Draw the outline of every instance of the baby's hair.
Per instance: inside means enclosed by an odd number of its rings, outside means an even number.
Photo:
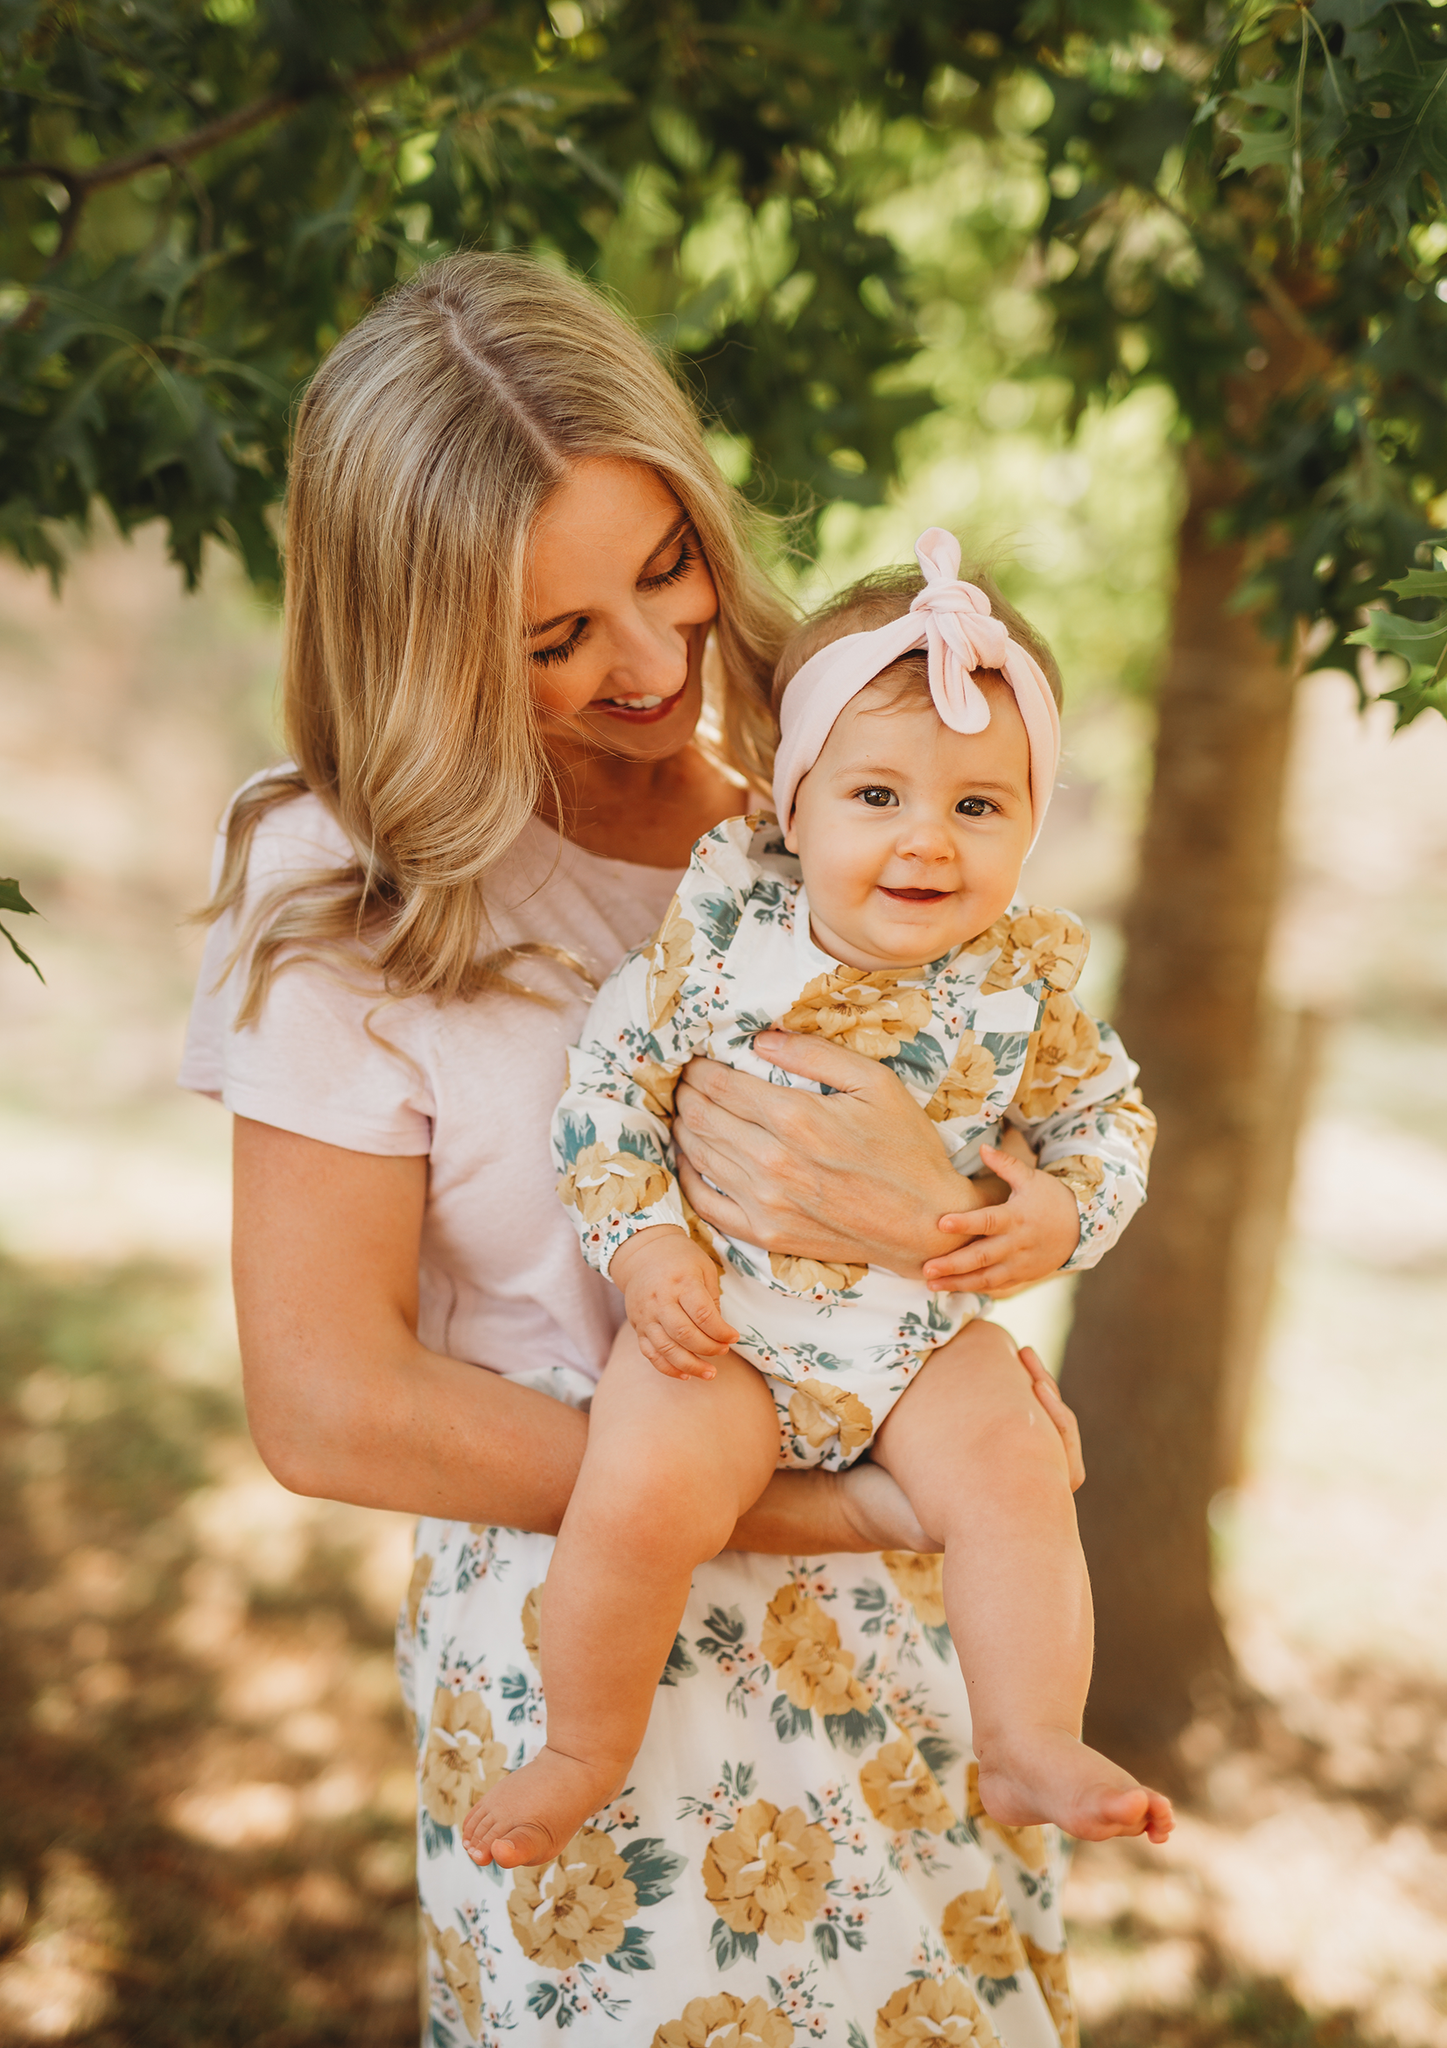
[[[873,631],[905,615],[925,583],[917,568],[894,567],[869,574],[835,596],[791,632],[775,668],[772,701],[777,716],[785,689],[804,664],[825,647],[846,636]],[[961,578],[974,584],[989,598],[993,615],[1005,625],[1012,639],[1035,658],[1045,675],[1057,703],[1062,702],[1063,690],[1058,664],[1045,639],[1002,594],[986,571],[962,568]],[[919,648],[894,663],[880,680],[893,697],[929,696],[925,649]]]

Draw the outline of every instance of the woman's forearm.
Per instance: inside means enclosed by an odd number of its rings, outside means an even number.
[[[362,1348],[332,1363],[312,1357],[304,1374],[290,1382],[304,1397],[287,1400],[282,1375],[249,1362],[246,1377],[248,1411],[257,1448],[274,1476],[293,1492],[412,1514],[556,1533],[580,1468],[588,1433],[584,1413],[477,1366],[442,1357],[405,1338],[394,1347],[369,1353]]]

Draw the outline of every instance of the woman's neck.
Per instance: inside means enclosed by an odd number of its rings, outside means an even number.
[[[581,752],[553,761],[557,791],[545,793],[537,814],[570,841],[595,854],[644,866],[683,867],[695,841],[715,824],[747,807],[747,791],[719,768],[694,744],[655,762]]]

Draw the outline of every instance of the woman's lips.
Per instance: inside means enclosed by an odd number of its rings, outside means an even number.
[[[662,698],[653,693],[642,694],[637,698],[613,698],[595,699],[588,709],[637,725],[648,725],[666,718],[678,705],[683,695],[682,689]]]

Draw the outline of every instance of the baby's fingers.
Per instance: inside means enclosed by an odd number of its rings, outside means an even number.
[[[722,1316],[718,1302],[704,1287],[696,1290],[687,1290],[680,1297],[679,1305],[696,1329],[719,1350],[727,1350],[738,1340],[739,1332],[726,1322]]]
[[[716,1375],[716,1368],[704,1358],[698,1357],[675,1343],[658,1327],[634,1330],[640,1349],[647,1360],[662,1375],[679,1380],[712,1380]]]

